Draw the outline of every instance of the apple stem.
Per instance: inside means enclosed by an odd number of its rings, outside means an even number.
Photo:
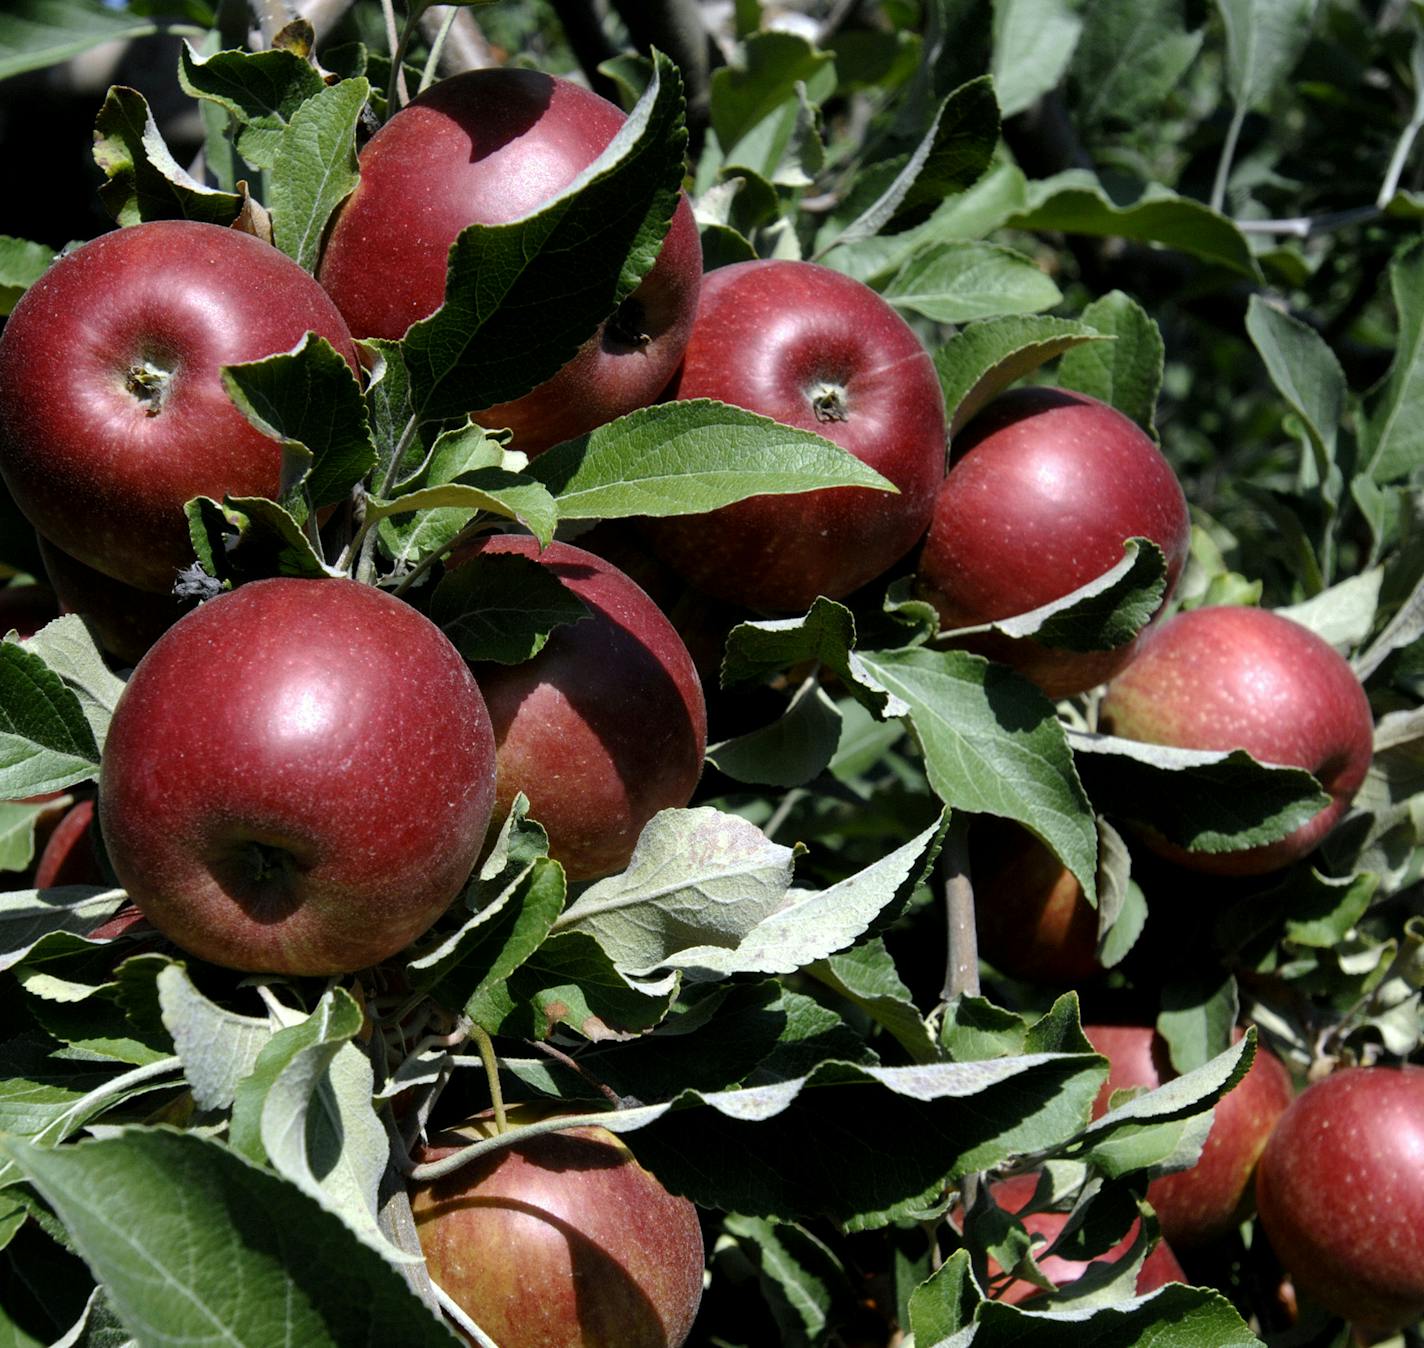
[[[473,1339],[478,1348],[499,1348],[498,1344],[485,1333],[449,1295],[439,1284],[432,1279],[431,1285],[442,1310],[462,1331]]]
[[[585,1067],[564,1051],[545,1041],[532,1041],[527,1041],[532,1048],[545,1054],[574,1072],[598,1090],[606,1097],[615,1108],[621,1107],[626,1103],[612,1088],[592,1075]]]
[[[946,977],[942,995],[944,1003],[948,1003],[963,995],[979,996],[980,988],[974,899],[968,860],[967,835],[969,816],[960,810],[953,814],[940,859],[944,883],[948,946]]]
[[[485,1070],[493,1107],[497,1134],[504,1134],[509,1128],[499,1078],[499,1067],[491,1037],[481,1026],[470,1021],[470,1036],[477,1045]]]

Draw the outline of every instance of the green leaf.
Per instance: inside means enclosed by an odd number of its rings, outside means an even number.
[[[111,87],[96,119],[93,149],[94,160],[109,180],[99,188],[99,196],[108,213],[122,226],[155,219],[184,218],[227,226],[237,218],[243,204],[239,196],[206,187],[183,169],[169,151],[143,96],[133,88]]]
[[[987,75],[961,85],[943,100],[926,135],[883,192],[831,241],[818,247],[818,256],[839,245],[847,245],[871,238],[883,230],[894,233],[922,224],[946,199],[969,189],[988,170],[999,136],[999,112],[992,81]]]
[[[626,871],[591,884],[554,924],[555,932],[579,932],[592,936],[621,972],[647,974],[667,964],[671,956],[692,946],[736,947],[758,924],[786,903],[795,851],[768,841],[759,829],[742,819],[707,807],[660,811],[643,830]]]
[[[0,970],[11,968],[25,958],[35,944],[51,932],[64,931],[85,935],[114,915],[126,900],[122,890],[87,886],[69,886],[48,890],[19,890],[0,893]]]
[[[992,629],[1013,638],[1031,637],[1044,646],[1076,651],[1115,650],[1133,639],[1161,607],[1166,591],[1166,561],[1159,547],[1149,539],[1135,538],[1127,541],[1122,561],[1070,593],[1035,610],[962,631]]]
[[[1156,1028],[1168,1045],[1171,1064],[1177,1072],[1184,1073],[1202,1066],[1229,1047],[1240,1012],[1240,1000],[1235,977],[1211,969],[1198,974],[1175,977],[1168,981],[1162,992],[1162,1008],[1156,1020]]]
[[[1164,343],[1155,320],[1132,298],[1115,290],[1086,306],[1080,320],[1114,341],[1081,345],[1065,353],[1058,370],[1058,385],[1099,398],[1123,413],[1156,438],[1154,415],[1164,370]]]
[[[222,383],[235,404],[253,426],[282,445],[284,463],[282,496],[285,502],[303,481],[316,508],[344,501],[353,486],[375,466],[377,460],[358,381],[350,365],[325,338],[309,332],[292,352],[273,355],[257,361],[221,367]],[[311,466],[298,476],[286,468],[291,455]]]
[[[712,127],[723,150],[731,152],[740,138],[792,97],[797,82],[815,87],[817,76],[831,69],[832,54],[816,50],[805,38],[791,33],[771,31],[753,34],[744,44],[742,65],[720,67],[712,73],[710,91]]]
[[[720,170],[724,178],[750,175],[767,183],[773,188],[800,189],[810,187],[824,166],[825,150],[821,137],[819,111],[808,100],[804,86],[798,84],[789,98],[739,140]]]
[[[623,975],[593,937],[580,931],[553,934],[502,984],[486,984],[476,1006],[484,1027],[500,1034],[543,1040],[564,1025],[591,1041],[621,1040],[649,1029],[661,1021],[671,1006],[678,980],[674,974],[656,984],[632,981]]]
[[[675,208],[683,174],[684,129],[680,78],[673,63],[659,53],[649,90],[607,149],[554,200],[534,214],[504,226],[467,226],[451,249],[444,304],[433,315],[412,325],[403,342],[415,406],[424,419],[450,417],[519,397],[559,370],[651,269]]]
[[[241,1015],[216,1004],[198,990],[182,964],[172,963],[157,974],[156,987],[165,1028],[171,1036],[196,1103],[203,1110],[227,1109],[232,1105],[240,1082],[251,1073],[274,1031],[269,1019]]]
[[[1315,452],[1319,481],[1326,481],[1334,467],[1339,426],[1345,411],[1348,390],[1344,373],[1332,350],[1313,328],[1266,303],[1259,295],[1252,295],[1248,306],[1246,329],[1263,360],[1274,384],[1304,425]],[[1337,480],[1335,499],[1340,491]]]
[[[492,661],[504,664],[519,664],[539,653],[554,628],[590,617],[588,606],[546,567],[531,558],[510,554],[478,553],[446,573],[431,595],[430,617],[443,630],[468,662]]]
[[[1234,102],[1242,109],[1262,109],[1299,60],[1311,36],[1317,0],[1215,0],[1226,30],[1226,83]]]
[[[1031,313],[1054,306],[1063,298],[1056,284],[1031,259],[1013,249],[993,244],[959,240],[943,242],[914,254],[887,285],[882,295],[898,308],[908,309],[942,323],[964,323],[979,319],[1010,314]]]
[[[681,969],[689,981],[707,981],[744,973],[787,973],[816,962],[850,946],[872,927],[888,925],[932,866],[947,828],[947,817],[943,817],[888,856],[835,885],[819,892],[791,891],[788,902],[761,919],[730,948],[722,944],[697,946],[695,934],[679,937],[691,944],[670,951],[646,970],[629,970],[637,978],[655,967]]]
[[[315,550],[311,540],[294,517],[280,505],[264,498],[226,498],[222,505],[206,497],[197,497],[186,504],[190,537],[201,564],[208,574],[230,586],[272,576],[301,576],[320,579],[331,574]]]
[[[52,672],[58,675],[78,699],[93,734],[96,746],[102,751],[111,717],[125,683],[111,671],[82,618],[74,614],[67,614],[49,623],[26,642],[26,650],[42,658]]]
[[[456,481],[411,491],[388,501],[372,495],[366,499],[366,520],[384,523],[393,516],[432,511],[440,513],[436,533],[443,535],[452,519],[445,512],[459,511],[467,522],[482,510],[515,521],[525,526],[544,545],[552,539],[559,511],[545,486],[529,474],[511,472],[501,468],[478,468],[463,472]],[[432,540],[431,531],[421,529],[418,522],[413,532],[424,547]],[[401,552],[409,556],[413,533],[395,535],[402,543]]]
[[[1374,629],[1379,610],[1384,572],[1379,568],[1372,568],[1347,578],[1300,603],[1275,609],[1277,613],[1308,628],[1337,649],[1347,651],[1361,646]]]
[[[0,640],[0,799],[20,798],[63,789],[93,776],[99,760],[99,748],[79,697],[39,655],[16,642]]]
[[[1253,279],[1259,279],[1259,271],[1245,237],[1233,222],[1200,202],[1179,195],[1158,184],[1150,184],[1133,202],[1121,203],[1111,200],[1094,175],[1084,170],[1071,170],[1028,184],[1028,206],[1008,223],[1015,228],[1126,238],[1149,243],[1159,243],[1216,264]]]
[[[1009,117],[1023,111],[1058,85],[1067,70],[1083,24],[1069,0],[995,0],[993,7],[993,46],[991,70],[1002,116]]]
[[[1424,335],[1424,241],[1415,241],[1400,251],[1390,266],[1390,285],[1397,316],[1394,356],[1386,379],[1367,404],[1361,435],[1361,461],[1373,481],[1382,484],[1406,478],[1424,462]]]
[[[272,213],[274,243],[309,272],[314,272],[319,258],[324,230],[332,214],[359,183],[355,138],[356,129],[370,92],[365,79],[354,79],[325,88],[300,105],[281,134],[268,183],[267,204]]]
[[[343,988],[326,992],[311,1015],[271,1036],[261,1047],[249,1072],[237,1081],[231,1134],[233,1148],[253,1161],[266,1161],[298,1188],[340,1218],[360,1240],[387,1258],[400,1258],[376,1225],[377,1191],[389,1159],[390,1141],[372,1106],[375,1078],[367,1055],[352,1042],[364,1025],[363,1011]]]
[[[39,817],[54,807],[54,801],[32,802],[20,801],[0,801],[0,870],[21,871],[27,868],[35,858],[35,825]]]
[[[47,246],[0,234],[0,315],[8,315],[25,290],[42,276],[55,259],[55,252]]]
[[[157,32],[157,25],[149,18],[113,8],[99,0],[9,0],[0,13],[0,79],[64,62],[103,44],[143,37]]]
[[[722,1227],[757,1273],[762,1291],[783,1334],[783,1342],[795,1342],[805,1335],[804,1342],[818,1342],[834,1328],[833,1313],[853,1297],[852,1284],[834,1251],[811,1233],[797,1226],[729,1213]]]
[[[1027,1310],[991,1300],[981,1306],[972,1341],[973,1348],[1130,1348],[1150,1344],[1158,1348],[1260,1348],[1261,1341],[1252,1334],[1230,1302],[1216,1291],[1171,1283],[1146,1297],[1084,1310],[1068,1304],[1061,1310]]]
[[[790,788],[807,784],[825,770],[837,751],[842,723],[839,710],[814,677],[805,680],[782,715],[770,725],[708,747],[706,760],[736,781]]]
[[[866,1013],[901,1045],[914,1062],[935,1061],[940,1055],[925,1021],[900,977],[882,938],[876,937],[863,944],[806,967],[807,973]]]
[[[408,1289],[399,1271],[361,1243],[310,1197],[203,1136],[164,1129],[130,1128],[64,1149],[36,1147],[12,1138],[0,1139],[0,1148],[18,1164],[58,1214],[129,1330],[144,1344],[179,1344],[206,1340],[240,1344],[300,1343],[306,1348],[354,1348],[401,1343],[402,1348],[446,1348],[457,1340]]]
[[[942,1344],[970,1324],[983,1297],[970,1271],[970,1254],[966,1248],[954,1252],[929,1279],[914,1290],[909,1301],[909,1323],[916,1342],[931,1345]]]
[[[739,623],[728,635],[720,677],[723,687],[758,680],[810,661],[820,664],[836,675],[856,701],[877,717],[903,714],[904,704],[896,701],[877,681],[856,649],[857,638],[854,618],[849,608],[820,596],[804,617]]]
[[[1144,825],[1173,844],[1204,852],[1234,851],[1275,841],[1301,825],[1329,803],[1329,797],[1303,769],[1263,765],[1241,750],[1225,753],[1170,748],[1108,736],[1068,733],[1089,793],[1102,812]]]
[[[706,512],[750,496],[793,493],[833,486],[859,486],[895,490],[884,478],[841,447],[821,437],[710,399],[669,402],[640,409],[540,455],[530,465],[528,475],[545,484],[557,500],[560,519],[598,519],[643,515],[659,517]]]
[[[1104,341],[1102,335],[1086,324],[1058,318],[1010,316],[982,321],[966,327],[935,353],[935,363],[943,387],[952,439],[981,408],[1011,384],[1028,375],[1044,363],[1081,344]]]
[[[1091,813],[1065,735],[1050,703],[1036,688],[1004,668],[965,653],[916,650],[870,652],[863,656],[872,675],[909,707],[909,721],[923,750],[934,793],[952,808],[1010,818],[1023,823],[1051,849],[1078,878],[1090,902],[1096,902],[1097,837]]]
[[[1083,29],[1071,69],[1071,83],[1076,95],[1076,121],[1089,131],[1109,123],[1132,127],[1141,119],[1155,115],[1195,59],[1203,44],[1203,31],[1186,31],[1182,0],[1098,0],[1085,8]]]
[[[320,75],[310,62],[290,51],[278,49],[255,52],[223,50],[205,58],[187,43],[180,51],[178,79],[182,89],[192,97],[213,102],[228,111],[241,127],[237,141],[238,152],[252,166],[271,170],[277,163],[288,127],[305,102],[322,93],[325,87]]]

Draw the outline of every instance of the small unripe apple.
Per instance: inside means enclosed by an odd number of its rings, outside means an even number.
[[[1089,396],[1058,388],[1026,387],[1007,391],[988,405],[953,439],[951,467],[938,493],[918,569],[920,593],[936,606],[945,629],[975,626],[1025,613],[1064,597],[1121,562],[1126,539],[1144,537],[1161,547],[1167,562],[1167,597],[1172,593],[1188,554],[1190,526],[1184,495],[1170,465],[1149,436],[1123,413]],[[990,633],[964,639],[964,647],[1014,667],[1056,699],[1103,683],[1132,659],[1137,641],[1106,651],[1076,651],[1045,646],[1035,640]]]
[[[431,1277],[500,1348],[678,1348],[692,1331],[702,1291],[704,1251],[696,1209],[687,1199],[674,1196],[638,1164],[622,1141],[605,1129],[584,1127],[518,1142],[411,1192],[412,1211]],[[433,1161],[494,1132],[491,1123],[474,1123],[441,1137],[421,1155]]]
[[[548,831],[550,851],[573,880],[593,879],[625,868],[644,825],[660,810],[687,805],[699,781],[706,744],[706,713],[701,685],[689,653],[671,623],[644,592],[609,561],[571,545],[555,542],[542,551],[529,536],[495,535],[462,549],[450,560],[453,567],[481,555],[519,555],[543,565],[589,608],[590,617],[554,628],[542,650],[521,665],[480,662],[473,668],[489,708],[497,749],[496,822],[502,820],[519,791],[530,799],[530,812]]]
[[[1150,1183],[1146,1194],[1157,1213],[1163,1234],[1177,1249],[1197,1248],[1227,1234],[1249,1214],[1254,1170],[1275,1124],[1292,1100],[1293,1086],[1283,1063],[1260,1043],[1251,1066],[1244,1078],[1216,1104],[1213,1122],[1197,1163],[1189,1169],[1160,1176]],[[1109,1059],[1110,1073],[1094,1104],[1094,1118],[1106,1113],[1112,1092],[1138,1086],[1154,1089],[1175,1077],[1166,1042],[1152,1025],[1086,1025],[1083,1031],[1095,1049]]]
[[[253,427],[231,401],[220,377],[221,366],[258,360],[296,347],[310,330],[327,339],[355,370],[356,356],[344,320],[317,282],[286,254],[246,233],[190,220],[156,220],[113,231],[63,256],[21,297],[0,337],[0,469],[16,503],[41,534],[79,561],[140,589],[168,593],[179,571],[194,561],[183,504],[197,495],[278,496],[282,452],[277,442]]]
[[[1343,815],[1371,766],[1374,723],[1368,699],[1346,660],[1321,638],[1294,621],[1258,607],[1206,607],[1178,614],[1149,634],[1135,660],[1111,682],[1100,708],[1099,726],[1108,733],[1134,740],[1198,750],[1244,750],[1261,762],[1302,768],[1312,773],[1333,799],[1311,819],[1278,841],[1249,849],[1215,853],[1188,850],[1154,839],[1153,846],[1172,860],[1195,869],[1223,875],[1258,875],[1284,866],[1308,854]]]
[[[502,67],[468,71],[442,81],[395,114],[360,153],[361,182],[334,221],[317,275],[358,337],[402,338],[410,324],[431,314],[444,300],[448,251],[461,230],[473,224],[499,225],[536,212],[559,194],[607,148],[627,118],[619,108],[581,86],[533,70]],[[689,202],[682,196],[654,266],[627,300],[557,373],[522,398],[471,412],[482,426],[512,428],[514,447],[532,455],[653,401],[677,367],[696,306],[702,263],[700,240]]]
[[[1143,1261],[1138,1273],[1136,1295],[1143,1296],[1171,1282],[1187,1282],[1186,1276],[1165,1238],[1160,1240]],[[1033,1199],[1039,1179],[1037,1174],[1027,1173],[996,1181],[990,1189],[996,1205],[1016,1215]],[[1081,1278],[1096,1261],[1076,1260],[1056,1253],[1035,1260],[1041,1272],[1061,1289]],[[1038,1212],[1021,1216],[1021,1222],[1031,1235],[1043,1237],[1035,1248],[1041,1248],[1057,1239],[1068,1219],[1067,1212]],[[993,1292],[994,1299],[1011,1304],[1031,1303],[1045,1291],[1027,1279],[1012,1280]],[[1134,1222],[1122,1239],[1097,1259],[1106,1262],[1117,1260],[1126,1252],[1138,1235],[1139,1222]],[[991,1260],[989,1270],[991,1275],[1003,1271]]]
[[[1297,1289],[1332,1312],[1374,1332],[1396,1331],[1424,1316],[1424,1066],[1346,1068],[1306,1088],[1281,1117],[1261,1158],[1255,1186],[1260,1222]]]
[[[820,595],[838,599],[881,575],[915,545],[926,527],[944,467],[946,432],[941,388],[933,363],[912,329],[879,294],[850,277],[810,262],[758,259],[719,268],[705,277],[696,321],[670,396],[679,399],[713,398],[832,440],[893,482],[899,494],[854,487],[753,497],[704,514],[647,521],[647,535],[660,555],[699,589],[730,602],[766,612],[802,612]]]
[[[417,610],[376,588],[345,579],[275,579],[252,582],[206,603],[171,628],[140,662],[115,707],[100,767],[99,813],[109,858],[123,886],[154,926],[191,954],[240,970],[301,974],[345,973],[385,960],[425,932],[459,893],[485,839],[494,792],[494,742],[484,701],[465,663],[444,634]]]

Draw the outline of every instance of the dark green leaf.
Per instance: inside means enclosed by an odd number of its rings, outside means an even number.
[[[0,315],[8,315],[24,291],[39,278],[56,258],[53,250],[44,245],[0,234]]]
[[[0,641],[0,799],[20,798],[62,789],[95,775],[100,752],[78,696],[39,657],[15,641]]]
[[[1068,351],[1060,362],[1058,384],[1094,396],[1116,408],[1156,438],[1154,419],[1157,398],[1162,383],[1164,363],[1164,344],[1155,320],[1132,298],[1115,290],[1086,306],[1080,320],[1115,341],[1085,344]]]
[[[99,197],[111,216],[123,226],[154,219],[185,218],[227,226],[237,218],[243,204],[240,197],[203,186],[179,165],[166,145],[143,96],[135,90],[118,86],[111,89],[96,119],[93,150],[94,159],[109,180],[99,190]]]
[[[61,63],[103,44],[147,36],[155,32],[158,26],[146,17],[119,10],[97,0],[9,0],[0,13],[0,79]]]
[[[452,245],[444,304],[433,315],[412,325],[403,342],[415,406],[424,418],[450,417],[519,397],[558,371],[635,287],[653,264],[676,205],[683,172],[684,131],[680,79],[673,64],[660,54],[647,94],[606,151],[557,198],[528,218],[500,226],[469,225]]]

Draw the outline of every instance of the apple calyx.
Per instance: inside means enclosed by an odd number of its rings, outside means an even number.
[[[145,415],[151,417],[159,415],[163,409],[167,394],[173,378],[172,371],[161,366],[149,359],[143,359],[130,367],[124,378],[124,386],[127,392],[143,405]]]
[[[621,302],[608,322],[606,331],[619,342],[632,347],[645,348],[651,345],[652,337],[646,330],[646,316],[643,304],[632,295]]]
[[[826,381],[813,387],[808,394],[813,411],[818,421],[827,422],[846,422],[849,418],[846,390],[842,384]]]

